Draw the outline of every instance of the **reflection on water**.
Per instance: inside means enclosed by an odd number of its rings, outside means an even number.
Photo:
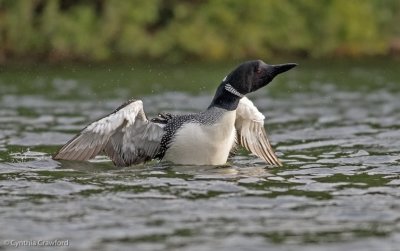
[[[394,70],[371,68],[367,65],[341,69],[319,67],[315,69],[309,65],[279,79],[269,87],[268,92],[262,91],[250,96],[268,119],[267,124],[272,140],[285,164],[283,168],[271,168],[255,157],[244,154],[231,158],[227,166],[177,166],[156,162],[128,168],[115,168],[106,157],[99,157],[89,162],[53,161],[50,156],[77,131],[90,121],[106,114],[119,105],[126,97],[117,93],[143,93],[146,112],[151,116],[159,111],[182,112],[197,111],[206,107],[210,101],[214,84],[207,85],[205,93],[194,94],[190,87],[175,86],[187,92],[163,92],[155,94],[135,86],[134,80],[110,89],[110,94],[99,91],[100,97],[93,96],[99,89],[91,83],[98,77],[96,72],[83,76],[58,71],[49,75],[41,70],[30,84],[41,82],[42,94],[24,88],[23,84],[12,85],[12,74],[0,77],[2,95],[0,101],[0,207],[1,220],[0,241],[29,239],[38,240],[68,239],[72,248],[98,250],[234,250],[335,250],[396,250],[400,245],[400,98],[400,77]],[[189,78],[190,70],[186,76],[190,85],[202,85],[207,79],[225,75],[226,67],[216,68],[210,76],[198,74],[202,69],[195,69],[195,80]],[[51,83],[50,90],[46,93],[46,83]],[[135,73],[146,75],[147,71]],[[160,70],[162,76],[168,74]]]

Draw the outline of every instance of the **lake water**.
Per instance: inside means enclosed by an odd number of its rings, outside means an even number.
[[[118,169],[103,156],[89,162],[53,161],[50,155],[89,122],[110,112],[129,97],[143,98],[146,113],[151,117],[162,111],[181,113],[199,111],[206,108],[218,83],[236,64],[205,65],[199,64],[175,65],[143,64],[103,66],[17,66],[0,68],[0,250],[39,250],[40,241],[63,241],[55,250],[249,250],[400,250],[400,74],[398,61],[372,62],[305,62],[290,72],[280,76],[269,86],[249,96],[267,117],[266,123],[272,142],[284,164],[283,168],[269,167],[258,159],[244,152],[229,160],[229,165],[221,167],[203,166],[174,166],[155,163]]]

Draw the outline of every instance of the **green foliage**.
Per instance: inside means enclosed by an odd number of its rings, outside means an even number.
[[[393,41],[400,41],[400,2],[396,0],[320,0],[316,1],[304,0],[251,0],[247,1],[235,0],[202,1],[154,0],[137,0],[133,1],[105,0],[0,0],[0,62],[16,58],[27,58],[53,60],[78,59],[88,61],[96,61],[125,58],[130,59],[158,59],[170,61],[181,61],[186,59],[213,60],[274,57],[288,55],[296,55],[300,57],[357,56],[386,55],[392,51]]]

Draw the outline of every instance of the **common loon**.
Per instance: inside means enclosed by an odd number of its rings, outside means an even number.
[[[68,142],[54,155],[53,159],[74,160],[88,160],[104,152],[113,162],[117,166],[127,166],[141,163],[155,159],[170,161],[176,164],[195,165],[222,165],[226,163],[229,155],[239,144],[271,165],[282,165],[272,149],[264,128],[264,117],[245,95],[255,91],[268,84],[276,75],[288,71],[298,64],[291,63],[276,65],[269,65],[260,60],[254,60],[242,63],[222,80],[209,107],[203,112],[183,115],[161,114],[152,120],[148,120],[143,109],[143,104],[141,100],[129,100],[110,114],[90,124]]]

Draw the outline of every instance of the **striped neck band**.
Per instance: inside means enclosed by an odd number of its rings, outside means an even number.
[[[226,90],[231,93],[235,95],[236,96],[240,97],[240,98],[244,97],[244,95],[240,93],[232,86],[228,83],[229,84],[225,84],[225,90]]]

